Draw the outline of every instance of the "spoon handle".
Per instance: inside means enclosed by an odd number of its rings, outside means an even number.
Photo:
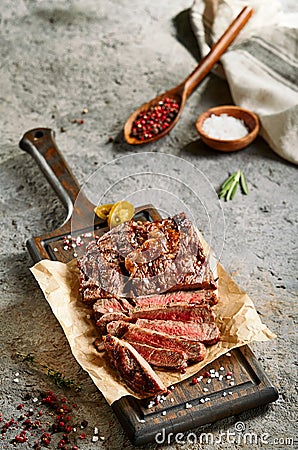
[[[251,16],[253,12],[253,8],[249,6],[245,6],[242,10],[229,26],[223,34],[219,39],[212,47],[209,53],[201,60],[199,64],[189,76],[183,81],[185,100],[190,95],[198,84],[205,77],[220,58],[229,46],[234,40]]]

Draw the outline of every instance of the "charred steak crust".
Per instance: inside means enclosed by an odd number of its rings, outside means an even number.
[[[103,236],[88,244],[85,255],[77,261],[80,273],[82,300],[90,304],[101,298],[114,297],[127,297],[154,294],[174,290],[201,289],[215,290],[217,286],[196,231],[191,222],[182,213],[173,217],[155,222],[138,222],[131,220],[111,230]]]
[[[119,339],[113,336],[107,335],[104,339],[104,345],[108,356],[112,364],[118,371],[128,387],[134,391],[142,394],[155,395],[166,391],[167,389],[161,380],[154,371],[149,364],[134,348],[130,343]]]

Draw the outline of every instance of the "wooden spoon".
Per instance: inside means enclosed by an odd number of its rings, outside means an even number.
[[[249,6],[245,6],[242,10],[219,39],[212,47],[209,53],[201,60],[199,64],[189,76],[180,84],[172,89],[156,97],[150,101],[144,104],[134,111],[127,120],[124,129],[124,136],[127,143],[134,145],[144,144],[155,141],[161,138],[171,131],[178,121],[181,115],[184,106],[187,99],[193,91],[209,72],[236,37],[247,22],[253,13],[253,8]],[[155,105],[166,97],[169,97],[177,101],[179,105],[179,112],[168,128],[150,138],[143,141],[131,136],[131,132],[133,123],[141,111],[146,111],[153,105]]]

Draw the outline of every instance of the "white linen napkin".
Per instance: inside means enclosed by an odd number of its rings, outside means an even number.
[[[233,100],[235,104],[251,110],[258,114],[261,124],[260,134],[277,154],[293,163],[298,164],[298,27],[298,14],[283,14],[279,0],[195,0],[190,11],[191,24],[203,57],[208,53],[212,45],[221,35],[244,6],[248,4],[253,7],[254,13],[233,43],[221,58],[222,71],[228,82]]]

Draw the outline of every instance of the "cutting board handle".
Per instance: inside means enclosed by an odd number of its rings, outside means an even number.
[[[55,141],[55,134],[53,130],[48,128],[36,128],[25,133],[20,142],[19,145],[21,149],[29,153],[35,160],[50,184],[67,210],[67,217],[66,221],[69,219],[73,211],[73,207],[78,194],[80,191],[80,186],[67,163],[60,152]]]

